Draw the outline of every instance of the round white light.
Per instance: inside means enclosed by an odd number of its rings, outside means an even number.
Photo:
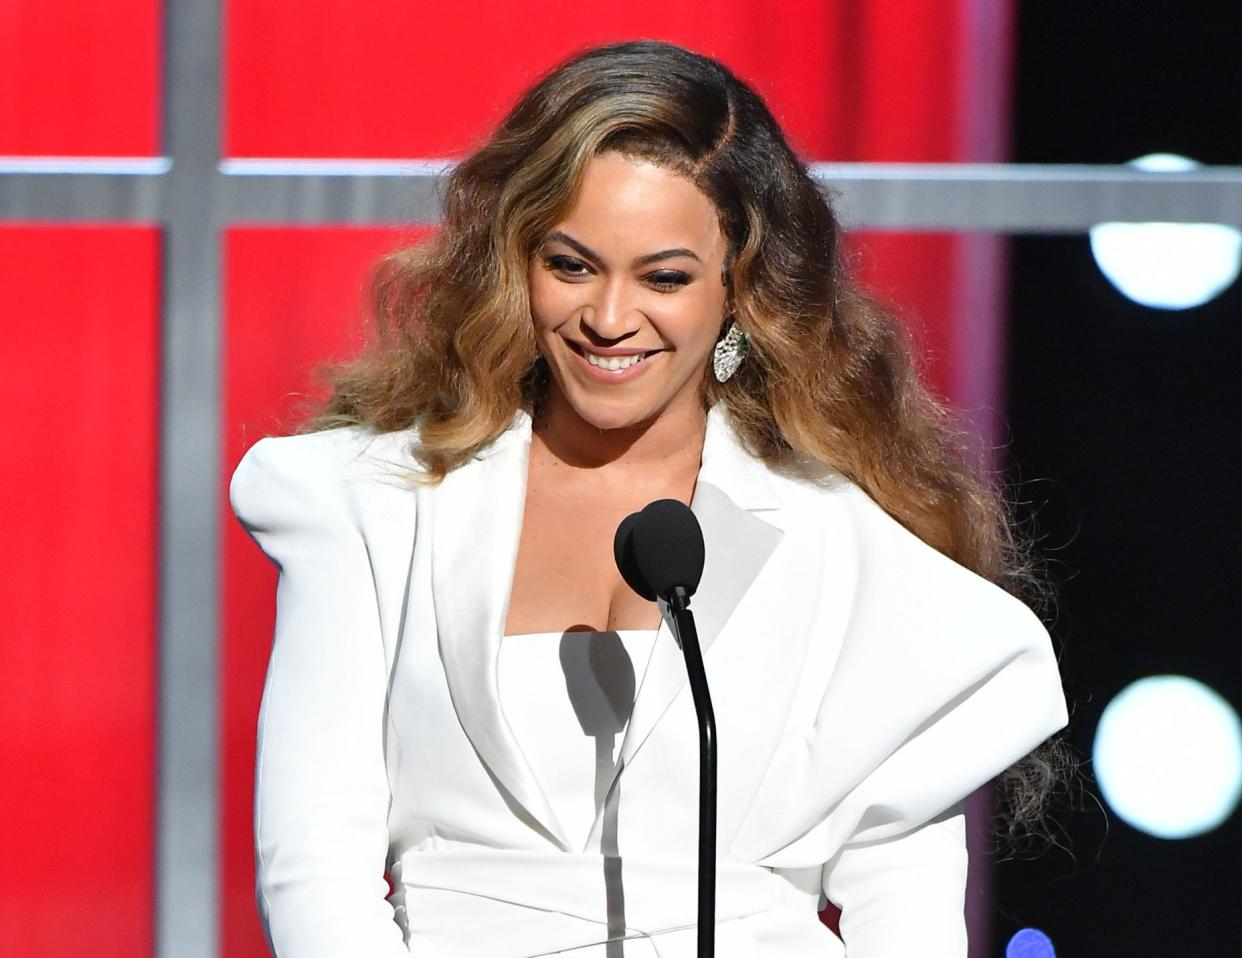
[[[1094,226],[1089,231],[1092,253],[1101,271],[1120,292],[1140,304],[1160,309],[1179,310],[1201,305],[1215,297],[1235,281],[1242,267],[1242,231],[1228,225],[1204,223],[1107,223]],[[1198,168],[1201,164],[1182,156],[1161,153],[1148,155],[1132,161],[1129,165],[1153,172],[1178,172]]]
[[[1093,749],[1094,768],[1103,796],[1118,816],[1136,829],[1167,839],[1185,838],[1205,833],[1219,826],[1233,812],[1242,796],[1242,722],[1228,702],[1204,684],[1184,676],[1164,675],[1144,678],[1128,686],[1105,707],[1097,728]]]

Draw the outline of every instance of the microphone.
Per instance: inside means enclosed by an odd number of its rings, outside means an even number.
[[[699,790],[699,856],[697,958],[711,958],[714,954],[715,904],[715,862],[717,774],[715,720],[690,600],[700,583],[705,562],[705,546],[700,526],[692,511],[678,500],[664,499],[655,501],[620,522],[614,540],[614,555],[620,574],[633,591],[647,600],[663,599],[671,614],[673,634],[684,655],[699,727],[700,763]]]
[[[655,601],[657,596],[638,566],[634,555],[633,532],[641,516],[641,512],[635,512],[626,517],[619,525],[614,538],[614,555],[615,561],[624,581],[636,594],[649,601]]]
[[[684,589],[688,599],[697,590],[705,564],[705,547],[701,529],[692,511],[677,499],[663,499],[652,502],[641,511],[632,531],[632,553],[639,570],[656,595],[669,601],[678,588]]]
[[[692,511],[677,499],[655,500],[641,510],[626,517],[619,525],[614,540],[614,556],[618,569],[627,585],[640,596],[650,601],[662,599],[672,608],[681,606],[688,610],[689,601],[699,585],[705,562],[705,547],[701,529]],[[680,648],[682,644],[681,628],[674,628],[674,634]],[[675,613],[674,626],[681,626]]]

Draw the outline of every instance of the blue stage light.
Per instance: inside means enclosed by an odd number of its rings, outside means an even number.
[[[1034,928],[1025,928],[1020,930],[1010,939],[1005,952],[1005,958],[1055,958],[1055,951],[1051,939],[1043,932]]]

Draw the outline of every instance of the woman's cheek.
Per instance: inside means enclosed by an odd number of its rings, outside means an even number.
[[[575,313],[576,305],[570,289],[552,287],[545,282],[533,284],[531,288],[531,310],[537,325],[547,329],[555,329]]]

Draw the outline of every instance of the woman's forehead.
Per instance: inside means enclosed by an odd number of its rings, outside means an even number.
[[[692,250],[704,261],[718,252],[723,252],[724,242],[715,205],[689,178],[654,162],[607,151],[589,160],[574,202],[555,229],[596,250],[607,247],[621,254],[633,250],[640,256],[654,243],[662,248],[684,247]]]

